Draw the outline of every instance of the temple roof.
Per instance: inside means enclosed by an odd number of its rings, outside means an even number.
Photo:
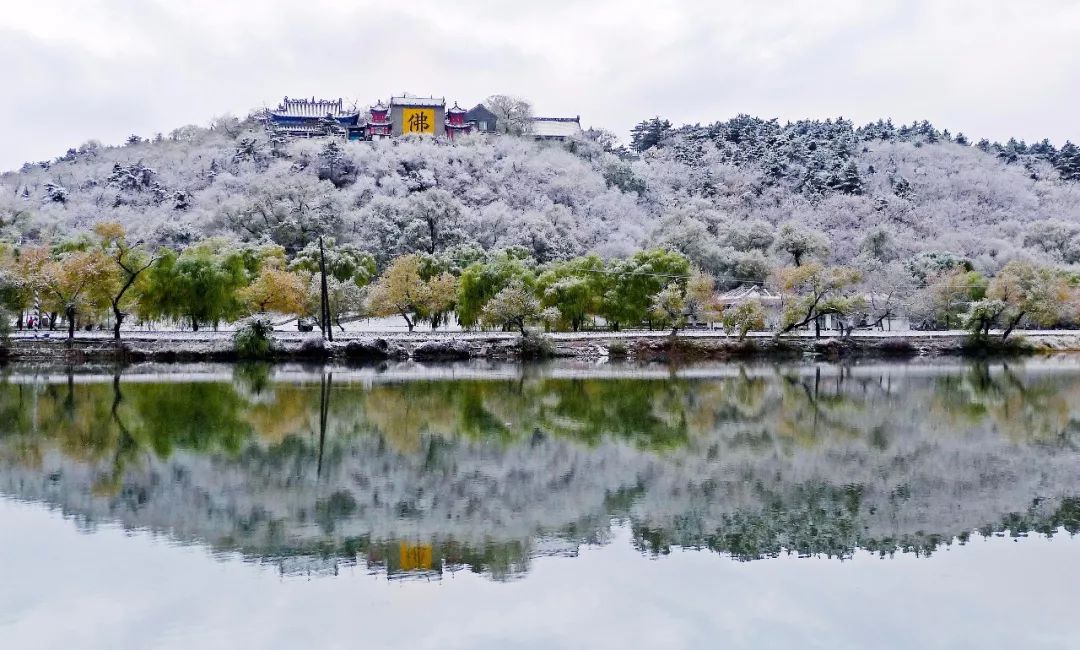
[[[740,304],[749,300],[757,300],[764,305],[772,305],[781,303],[781,296],[760,285],[752,283],[745,283],[738,287],[722,293],[717,296],[717,300],[720,304],[727,305]]]
[[[291,99],[286,96],[276,109],[270,112],[277,116],[288,117],[321,118],[330,115],[337,117],[351,117],[357,115],[358,111],[348,111],[344,110],[342,98],[335,100],[315,99]]]
[[[326,135],[327,131],[324,127],[318,124],[308,124],[299,123],[295,124],[289,124],[277,125],[278,129],[288,134],[295,135],[317,136]]]
[[[534,136],[542,138],[565,138],[574,136],[580,134],[582,131],[580,124],[580,117],[534,117],[532,120],[532,131]]]
[[[467,120],[481,119],[486,120],[496,120],[497,116],[482,104],[478,104],[467,112],[466,117]]]
[[[454,107],[449,108],[447,112],[454,114],[462,114],[468,112],[464,109],[462,109],[455,101]]]
[[[392,97],[390,102],[391,106],[429,107],[445,107],[445,98],[425,97],[417,97],[404,95]]]

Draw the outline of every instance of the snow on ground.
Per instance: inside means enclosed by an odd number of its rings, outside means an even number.
[[[418,327],[411,334],[404,325],[397,326],[392,319],[373,319],[345,324],[344,330],[334,328],[334,338],[344,340],[375,337],[386,337],[401,340],[424,340],[434,338],[494,339],[512,339],[520,336],[515,332],[491,331],[465,331],[458,327],[434,329]],[[195,332],[190,330],[133,328],[122,330],[122,338],[129,340],[223,340],[231,337],[234,329],[230,326],[223,326],[217,330],[205,329]],[[602,330],[596,331],[546,333],[554,340],[575,340],[628,338],[662,338],[670,335],[670,330],[622,330],[616,332]],[[942,330],[938,331],[900,330],[884,331],[867,330],[852,332],[852,338],[944,338],[967,336],[967,330]],[[68,335],[66,330],[14,331],[10,337],[18,339],[32,339],[36,338],[63,339]],[[726,334],[720,329],[690,329],[678,331],[679,338],[723,338]],[[1080,336],[1080,330],[1017,330],[1013,336]],[[298,331],[293,322],[276,327],[275,336],[287,339],[300,339],[313,334]],[[112,337],[111,330],[77,331],[74,336],[81,340],[106,340]],[[772,332],[750,332],[748,338],[770,338],[776,335]],[[784,334],[786,338],[796,337],[812,338],[815,334],[808,332]],[[834,338],[838,334],[834,332],[823,332],[821,339]]]

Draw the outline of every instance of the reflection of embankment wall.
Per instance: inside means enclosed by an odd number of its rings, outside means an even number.
[[[83,458],[52,442],[30,457],[18,448],[24,438],[0,439],[0,491],[9,496],[52,504],[87,522],[118,522],[261,557],[339,547],[348,539],[448,541],[474,547],[515,543],[530,553],[540,552],[532,540],[539,532],[555,533],[571,543],[606,539],[611,516],[630,518],[645,547],[701,543],[748,558],[782,551],[849,553],[855,548],[928,550],[937,543],[982,527],[999,529],[1011,513],[1030,514],[1033,523],[1046,522],[1067,498],[1080,495],[1080,458],[1074,437],[1080,433],[1080,378],[1076,374],[1033,379],[1020,372],[966,374],[940,379],[889,373],[857,380],[782,372],[762,377],[708,381],[653,382],[647,393],[652,426],[679,433],[678,444],[661,445],[613,430],[598,438],[584,435],[584,423],[594,412],[573,416],[559,403],[581,393],[611,399],[600,385],[533,381],[480,394],[479,405],[496,425],[514,425],[501,435],[461,436],[445,415],[424,407],[426,420],[400,432],[389,429],[406,418],[398,407],[381,415],[377,409],[399,391],[420,409],[429,390],[425,384],[390,385],[336,399],[359,404],[355,411],[338,413],[321,448],[312,429],[274,441],[248,440],[237,452],[176,450],[164,458],[146,451],[118,466],[115,457]],[[636,435],[646,425],[626,422]]]

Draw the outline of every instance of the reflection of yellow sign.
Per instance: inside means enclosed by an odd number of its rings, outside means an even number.
[[[436,130],[434,109],[428,108],[403,108],[403,122],[402,127],[403,133],[435,134]]]
[[[400,565],[401,571],[429,570],[432,568],[433,558],[433,550],[431,545],[414,545],[404,542],[399,542]]]

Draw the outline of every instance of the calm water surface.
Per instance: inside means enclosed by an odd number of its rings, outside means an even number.
[[[0,370],[0,648],[257,648],[270,647],[477,648],[831,648],[1080,647],[1074,621],[1080,597],[1080,417],[1080,359],[1066,357],[1003,363],[919,362],[903,363],[658,366],[606,364],[387,366],[372,368],[208,365],[128,367],[121,372],[11,366]]]

